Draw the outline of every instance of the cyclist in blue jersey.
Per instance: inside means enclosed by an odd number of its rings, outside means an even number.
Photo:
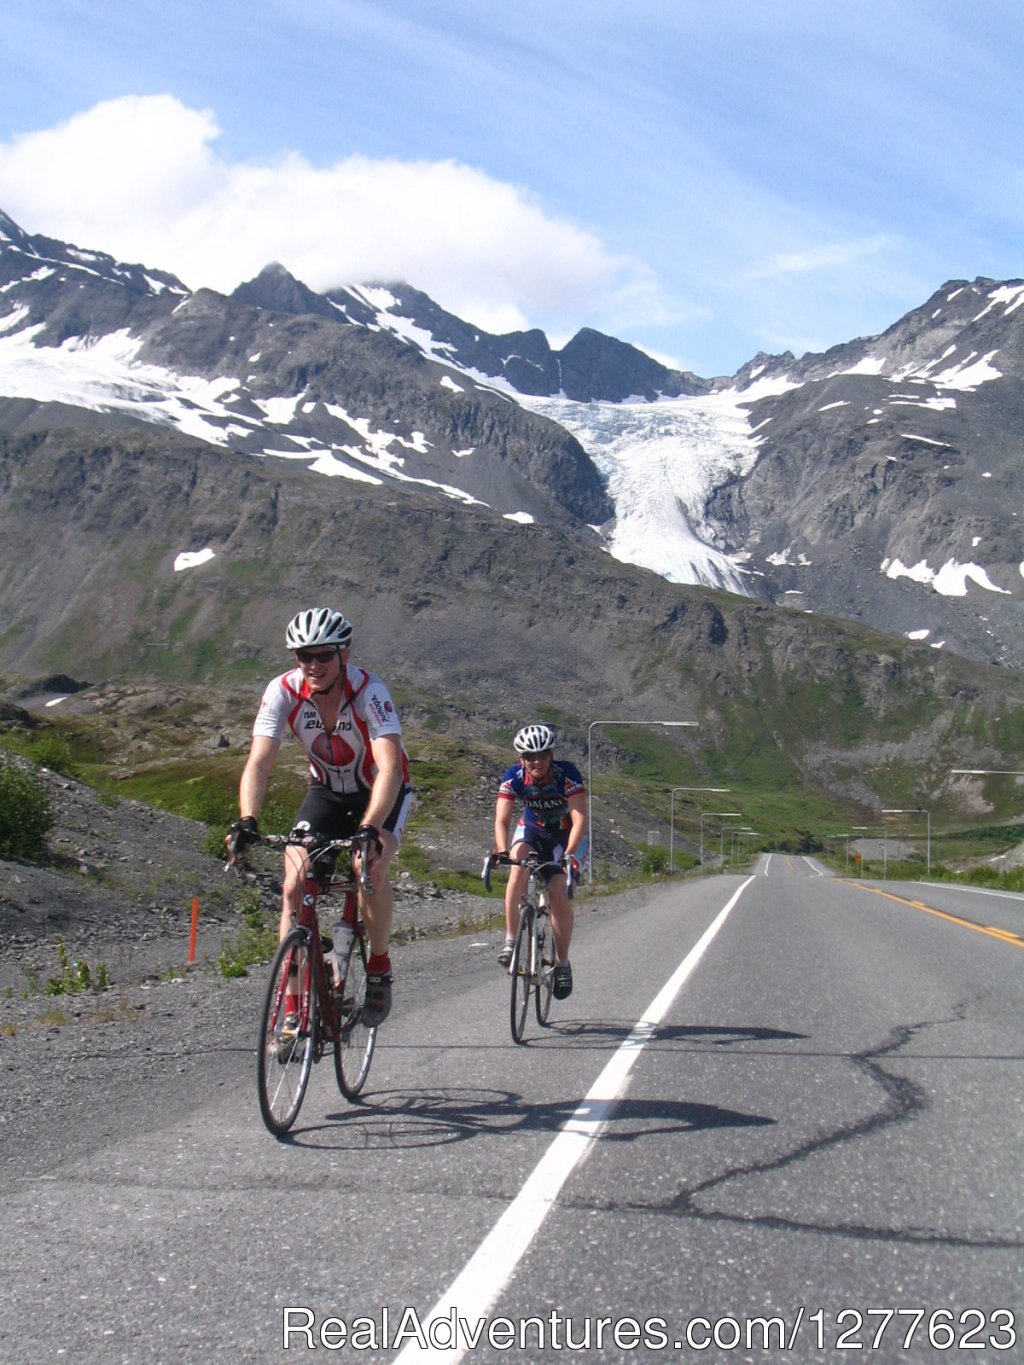
[[[585,790],[582,775],[574,764],[553,757],[554,733],[546,724],[534,723],[521,728],[513,740],[520,761],[505,771],[499,787],[494,820],[494,851],[519,860],[533,851],[546,859],[576,866],[585,849],[587,833]],[[557,999],[567,998],[574,988],[569,952],[573,928],[573,914],[565,872],[551,875],[548,882],[550,911],[556,957],[552,992]],[[521,903],[529,879],[526,868],[511,867],[505,898],[506,937],[497,959],[505,968],[511,962]],[[513,831],[512,823],[517,801],[523,806]]]

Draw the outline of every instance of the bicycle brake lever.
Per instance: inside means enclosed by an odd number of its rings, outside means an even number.
[[[356,834],[352,839],[352,846],[353,852],[359,851],[360,859],[359,884],[361,889],[369,895],[374,894],[374,885],[370,875],[368,853],[371,843],[375,842],[372,836]]]

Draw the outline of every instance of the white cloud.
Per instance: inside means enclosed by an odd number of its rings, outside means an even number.
[[[232,163],[213,150],[220,131],[212,111],[190,109],[171,95],[125,97],[102,102],[59,125],[0,143],[3,207],[23,228],[177,274],[192,289],[205,285],[227,292],[275,259],[316,290],[358,281],[402,279],[424,290],[452,311],[494,332],[596,314],[632,292],[650,299],[658,287],[640,261],[610,253],[592,231],[549,213],[533,194],[456,161],[372,160],[355,154],[321,168],[295,151],[273,161]]]
[[[864,259],[881,255],[894,250],[899,244],[895,237],[883,234],[876,234],[862,239],[811,246],[800,250],[777,253],[747,274],[749,280],[766,279],[816,273],[832,274],[860,264]]]
[[[69,239],[86,248],[122,252],[108,244],[113,235],[129,246],[135,243],[147,248],[158,235],[163,215],[171,215],[166,239],[183,239],[182,219],[201,209],[218,190],[222,170],[207,146],[220,133],[211,111],[190,110],[171,96],[129,97],[103,102],[49,129],[19,135],[0,146],[0,173],[5,209],[24,229]],[[153,258],[143,263],[159,267],[165,263]]]

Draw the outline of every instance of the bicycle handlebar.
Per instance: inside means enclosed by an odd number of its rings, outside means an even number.
[[[257,834],[253,841],[273,847],[299,847],[309,853],[311,865],[315,865],[319,859],[332,856],[343,851],[360,854],[359,886],[368,894],[372,894],[374,889],[366,855],[367,849],[376,841],[372,834],[359,834],[343,839],[333,839],[299,830],[293,830],[288,835],[266,834]],[[229,861],[225,869],[231,866]]]
[[[546,870],[565,873],[567,870],[566,861],[541,859],[538,855],[531,855],[524,859],[513,859],[508,854],[491,852],[485,859],[482,871],[482,878],[487,892],[491,889],[490,873],[493,866],[527,867],[534,875]],[[572,895],[573,878],[569,875],[569,895]]]

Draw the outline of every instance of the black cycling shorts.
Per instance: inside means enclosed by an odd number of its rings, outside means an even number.
[[[362,824],[368,800],[364,795],[352,796],[334,791],[319,783],[312,782],[296,816],[295,823],[308,822],[311,832],[335,839],[350,838]],[[383,829],[400,836],[412,802],[412,788],[403,787],[391,811],[383,824]]]
[[[566,834],[561,831],[549,832],[537,827],[527,827],[520,823],[516,829],[512,842],[512,846],[522,843],[528,845],[540,858],[557,863],[565,853]],[[545,870],[540,874],[545,883],[555,876],[564,874],[553,870]]]

